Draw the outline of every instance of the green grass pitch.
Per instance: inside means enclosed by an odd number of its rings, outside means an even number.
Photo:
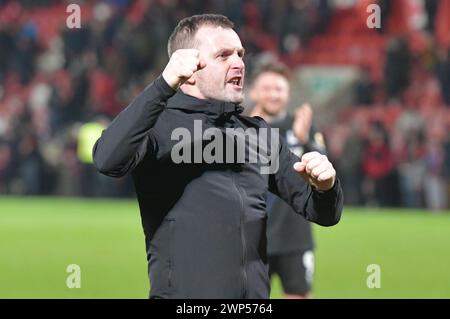
[[[148,298],[148,287],[144,241],[137,204],[134,200],[88,200],[80,199],[3,197],[0,201],[0,298]],[[450,298],[450,212],[436,214],[422,211],[345,208],[341,222],[333,228],[313,227],[317,246],[314,294],[314,298]],[[66,281],[68,275],[66,269],[69,264],[78,264],[81,269],[81,288],[67,288]],[[366,282],[368,276],[367,267],[370,263],[379,265],[381,272],[380,288],[368,288]],[[282,296],[279,279],[274,277],[271,296],[276,299]]]

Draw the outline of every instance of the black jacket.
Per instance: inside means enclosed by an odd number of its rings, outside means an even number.
[[[109,176],[122,176],[128,172],[132,172],[138,199],[145,236],[152,298],[268,298],[270,290],[266,258],[266,194],[267,188],[289,202],[296,212],[317,223],[326,226],[334,225],[339,221],[342,209],[342,192],[338,181],[330,191],[321,193],[315,191],[291,168],[297,159],[282,142],[279,148],[279,171],[274,175],[261,175],[259,163],[231,164],[195,164],[184,163],[176,164],[172,161],[171,149],[179,141],[170,139],[174,129],[182,127],[193,132],[194,120],[200,120],[204,129],[209,127],[256,128],[269,126],[261,119],[241,116],[242,107],[231,103],[202,100],[175,91],[160,77],[151,84],[124,110],[120,113],[103,133],[93,149],[94,164],[99,171]]]

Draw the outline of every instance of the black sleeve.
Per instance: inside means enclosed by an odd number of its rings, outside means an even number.
[[[280,138],[279,157],[279,170],[274,174],[270,175],[269,182],[269,190],[280,197],[293,208],[295,212],[302,215],[308,220],[323,226],[331,226],[338,223],[342,214],[343,204],[343,195],[339,180],[337,177],[334,185],[330,190],[323,192],[313,189],[293,168],[294,163],[301,160],[290,151],[284,139]]]
[[[150,132],[164,108],[168,99],[176,92],[165,81],[160,75],[156,80],[146,87],[141,94],[134,99],[129,106],[122,111],[103,132],[101,136],[94,146],[93,151],[94,166],[103,174],[114,177],[119,177],[124,175],[129,171],[136,167],[148,152],[155,152],[157,146],[155,141]]]

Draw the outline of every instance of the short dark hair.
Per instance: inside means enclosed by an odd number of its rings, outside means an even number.
[[[256,83],[255,82],[262,74],[269,73],[274,73],[279,75],[283,77],[287,80],[290,81],[291,77],[291,74],[287,66],[280,62],[276,61],[271,61],[273,62],[263,64],[258,67],[256,67],[253,73],[252,78],[252,83]]]
[[[200,15],[195,15],[182,19],[175,28],[169,38],[168,43],[168,53],[169,59],[174,52],[179,49],[189,48],[193,48],[197,45],[194,41],[195,35],[199,28],[204,25],[210,25],[216,27],[221,27],[227,29],[234,29],[234,24],[225,16],[217,14],[202,14]]]

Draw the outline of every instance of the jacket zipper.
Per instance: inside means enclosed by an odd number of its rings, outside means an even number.
[[[237,192],[238,196],[240,200],[242,215],[241,213],[240,224],[240,228],[241,242],[243,251],[242,260],[242,275],[243,279],[242,294],[242,299],[246,298],[247,294],[247,275],[246,268],[247,260],[246,262],[247,256],[247,252],[245,235],[244,226],[244,221],[245,215],[243,199],[239,188],[235,180],[235,175],[233,171],[230,171],[231,173],[233,184]]]
[[[172,287],[172,280],[173,264],[174,237],[174,220],[168,220],[169,226],[169,261],[168,280],[168,286],[171,287]]]

